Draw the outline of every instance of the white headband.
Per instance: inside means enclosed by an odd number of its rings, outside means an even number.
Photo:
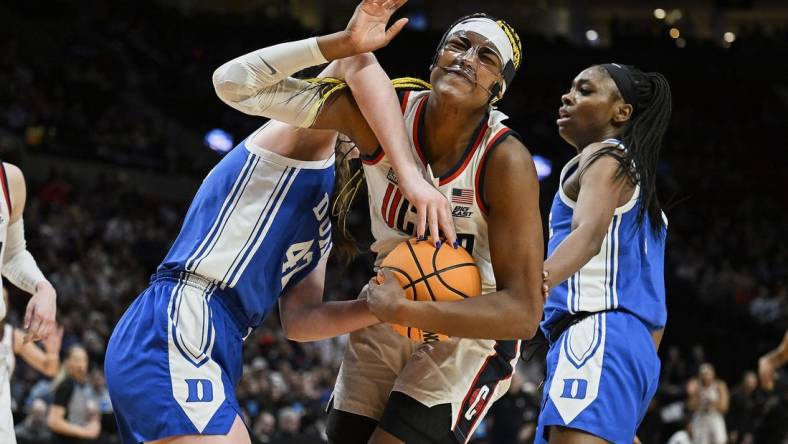
[[[508,62],[513,62],[514,54],[511,42],[501,27],[494,21],[488,18],[480,17],[470,18],[454,26],[446,36],[450,36],[461,31],[471,31],[483,36],[493,43],[497,51],[503,59],[501,64],[505,67]]]

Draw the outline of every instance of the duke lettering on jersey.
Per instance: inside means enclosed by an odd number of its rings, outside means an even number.
[[[588,381],[584,379],[564,379],[563,391],[560,398],[573,399],[584,399],[586,396],[588,384]]]
[[[206,379],[185,379],[188,389],[188,396],[185,402],[211,402],[213,399],[213,389],[211,381]]]
[[[311,264],[314,258],[312,247],[315,240],[309,240],[292,244],[286,252],[285,261],[282,266],[282,272],[281,285],[283,289],[292,277],[298,272]],[[331,245],[331,224],[328,216],[329,200],[328,194],[326,192],[323,198],[313,210],[315,216],[320,224],[317,241],[322,256],[326,254]]]

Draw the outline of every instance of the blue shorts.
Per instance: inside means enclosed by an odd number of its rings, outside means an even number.
[[[649,331],[637,317],[625,312],[603,312],[588,317],[567,329],[555,343],[551,344],[547,357],[547,372],[542,407],[538,422],[536,443],[548,443],[548,426],[561,426],[581,430],[614,443],[632,444],[637,429],[658,386],[660,370],[660,362]]]
[[[123,444],[129,444],[155,440],[176,435],[226,435],[240,411],[234,392],[242,372],[242,340],[245,333],[220,302],[215,286],[203,278],[192,275],[179,279],[157,279],[131,305],[116,326],[107,347],[105,363],[106,380]]]

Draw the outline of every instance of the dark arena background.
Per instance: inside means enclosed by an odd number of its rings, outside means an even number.
[[[504,1],[410,0],[397,15],[411,18],[408,27],[376,56],[389,75],[425,77],[442,32],[459,16],[482,11],[509,21],[520,34],[524,49],[522,67],[499,106],[538,162],[543,223],[556,190],[560,169],[575,153],[558,135],[555,124],[560,98],[578,72],[591,64],[617,61],[665,74],[673,91],[673,113],[658,167],[659,193],[670,222],[665,270],[669,316],[661,351],[661,384],[638,433],[641,443],[664,443],[691,423],[698,407],[687,395],[705,362],[730,389],[729,407],[723,410],[730,443],[785,443],[788,426],[788,373],[768,391],[757,380],[758,358],[779,345],[788,327],[788,137],[788,4],[777,0],[633,1]],[[82,344],[89,354],[88,409],[102,414],[100,438],[88,442],[119,443],[102,371],[107,340],[121,314],[144,287],[177,233],[189,203],[202,178],[227,151],[264,122],[226,107],[214,94],[211,72],[229,59],[267,45],[343,29],[355,6],[355,1],[305,0],[26,0],[0,3],[0,158],[20,166],[27,179],[26,236],[29,249],[58,292],[58,321],[64,328],[61,357],[73,344]],[[326,410],[346,338],[299,344],[285,339],[275,310],[245,342],[244,375],[236,394],[255,441],[269,443],[324,443]],[[541,398],[544,350],[521,362],[510,391],[493,408],[471,442],[493,444],[532,442]],[[46,412],[52,397],[49,380],[19,360],[11,381],[12,409],[19,443],[50,443]],[[325,300],[352,299],[373,274],[366,197],[358,197],[349,223],[363,254],[349,266],[330,264]],[[28,295],[10,286],[9,324],[21,327]]]

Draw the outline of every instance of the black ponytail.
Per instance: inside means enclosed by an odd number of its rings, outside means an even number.
[[[656,191],[656,175],[661,145],[671,117],[672,106],[670,86],[662,74],[654,72],[644,72],[635,67],[626,65],[617,65],[625,70],[631,84],[627,85],[626,102],[633,106],[633,113],[629,122],[625,125],[621,138],[626,148],[623,152],[614,147],[600,150],[594,154],[587,164],[587,166],[602,156],[610,155],[621,163],[616,179],[627,177],[634,183],[640,186],[641,205],[638,214],[638,221],[642,221],[648,213],[651,227],[657,233],[664,227],[661,206]]]

